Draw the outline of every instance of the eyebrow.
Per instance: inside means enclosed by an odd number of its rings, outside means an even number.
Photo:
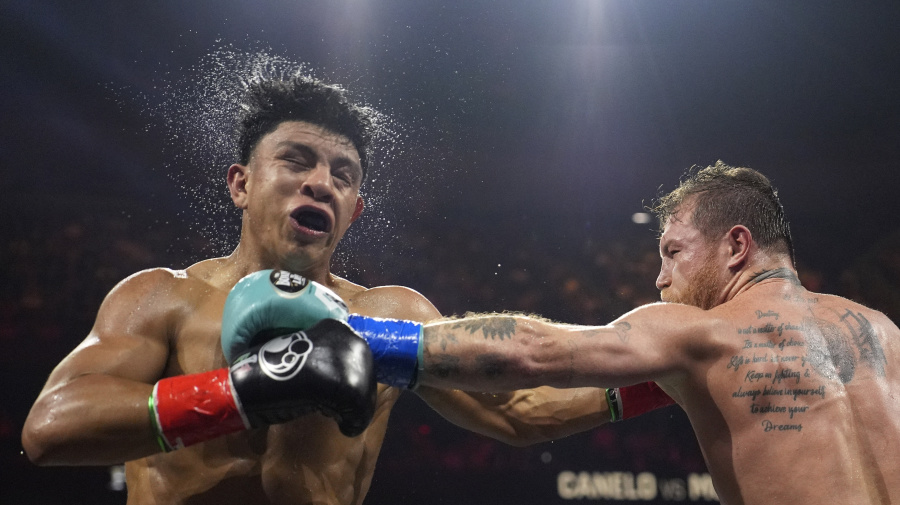
[[[668,254],[669,251],[673,245],[674,242],[677,242],[677,240],[670,239],[662,240],[661,238],[660,243],[660,249],[662,254]]]
[[[302,152],[303,154],[317,159],[318,157],[313,149],[304,144],[293,141],[288,140],[284,140],[279,142],[274,146],[277,148],[285,148],[294,149]]]

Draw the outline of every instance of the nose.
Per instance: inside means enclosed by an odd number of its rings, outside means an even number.
[[[311,170],[307,171],[307,175],[301,186],[301,193],[310,196],[318,201],[329,202],[334,198],[334,188],[330,168],[325,163],[319,163]]]
[[[659,291],[663,290],[671,285],[671,274],[670,270],[667,266],[664,259],[661,267],[660,272],[656,280],[656,286]]]

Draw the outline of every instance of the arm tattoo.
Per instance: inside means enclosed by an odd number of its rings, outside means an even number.
[[[769,279],[780,278],[789,280],[793,285],[802,285],[795,273],[786,267],[776,268],[776,269],[757,272],[752,275],[750,281],[752,283],[758,283],[764,280]]]
[[[441,378],[446,378],[452,376],[456,376],[460,375],[459,358],[449,355],[432,355],[434,363],[429,369],[429,372],[435,376]]]
[[[510,317],[485,317],[468,320],[462,320],[452,326],[453,329],[462,327],[471,334],[481,330],[485,339],[489,338],[493,340],[496,336],[501,340],[507,337],[511,339],[516,330],[516,322],[514,318]]]
[[[631,330],[631,324],[625,321],[622,321],[615,323],[614,328],[618,337],[623,343],[627,343],[629,337],[627,332]]]
[[[441,350],[446,351],[449,344],[453,343],[453,344],[457,343],[457,339],[455,335],[451,332],[443,332],[439,335]]]
[[[506,370],[506,364],[500,356],[496,354],[486,354],[475,357],[475,359],[477,372],[490,379],[502,376]]]

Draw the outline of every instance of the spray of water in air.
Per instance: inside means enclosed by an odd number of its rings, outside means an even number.
[[[428,210],[428,197],[455,168],[446,149],[432,142],[435,136],[447,137],[446,132],[433,131],[417,110],[391,113],[381,97],[371,99],[365,75],[353,77],[353,66],[327,72],[278,54],[267,48],[249,50],[224,44],[208,53],[195,65],[174,77],[167,71],[153,87],[156,91],[154,96],[131,97],[141,102],[143,111],[152,122],[149,128],[161,128],[166,140],[167,174],[183,191],[189,210],[183,217],[202,240],[187,243],[197,257],[229,254],[238,243],[241,218],[229,197],[225,183],[226,169],[238,159],[234,133],[243,94],[249,85],[261,79],[287,79],[299,75],[309,76],[345,87],[350,99],[375,111],[376,133],[368,180],[361,191],[367,207],[362,216],[350,229],[335,254],[334,263],[338,274],[359,274],[362,269],[385,269],[384,261],[416,253],[403,235],[404,225]]]

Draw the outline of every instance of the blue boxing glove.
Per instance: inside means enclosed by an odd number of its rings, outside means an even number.
[[[246,276],[237,283],[227,298],[223,314],[221,340],[223,351],[229,363],[233,363],[251,348],[275,336],[307,329],[322,319],[338,319],[346,322],[367,341],[375,360],[377,381],[388,385],[409,388],[414,387],[421,356],[422,325],[415,322],[391,319],[372,318],[358,315],[349,315],[346,304],[331,290],[320,284],[288,271],[264,270]]]
[[[307,329],[323,319],[335,319],[346,321],[349,311],[342,299],[325,286],[311,281],[297,274],[282,270],[263,270],[245,276],[236,284],[227,297],[223,313],[221,333],[222,348],[229,365],[234,363],[251,348],[264,342],[273,337]]]

